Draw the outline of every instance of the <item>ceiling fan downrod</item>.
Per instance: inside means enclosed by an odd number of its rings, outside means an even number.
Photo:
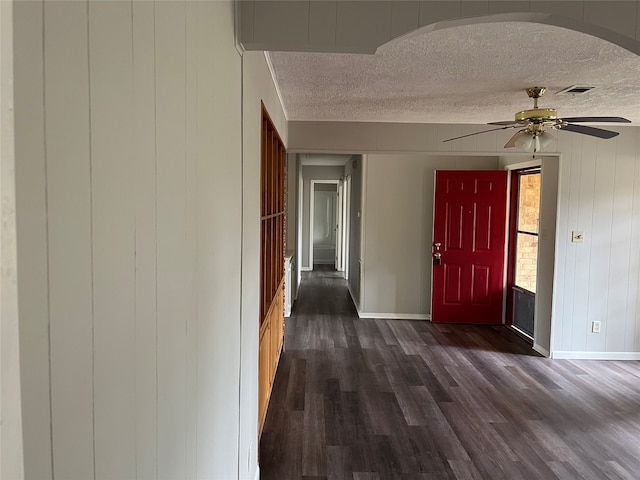
[[[546,88],[544,87],[530,87],[526,89],[526,91],[529,97],[533,99],[534,103],[534,109],[538,109],[538,98],[539,98],[545,94]]]

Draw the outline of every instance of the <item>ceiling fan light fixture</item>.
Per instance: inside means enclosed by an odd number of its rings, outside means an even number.
[[[541,150],[551,146],[551,145],[555,139],[555,137],[548,133],[546,133],[540,137],[539,138],[539,146],[538,150]]]
[[[533,146],[534,140],[532,136],[528,134],[527,134],[520,136],[515,142],[515,146],[520,149],[526,150],[530,150]]]

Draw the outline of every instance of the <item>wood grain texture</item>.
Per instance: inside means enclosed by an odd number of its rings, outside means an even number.
[[[276,378],[262,438],[260,462],[262,479],[497,479],[634,479],[640,469],[640,362],[618,362],[551,360],[537,356],[526,343],[502,327],[439,325],[417,321],[358,319],[344,282],[335,272],[316,267],[314,272],[304,273],[299,297],[286,326],[286,346]]]

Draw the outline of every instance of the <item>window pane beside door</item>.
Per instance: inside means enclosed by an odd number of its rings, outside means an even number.
[[[518,225],[517,230],[533,233],[538,233],[539,208],[540,198],[540,182],[541,176],[539,172],[535,174],[525,174],[520,176],[519,202],[518,209]]]
[[[535,293],[536,289],[537,256],[538,246],[538,236],[522,233],[517,233],[517,260],[516,267],[515,284],[520,287]]]
[[[538,239],[541,175],[539,171],[534,173],[524,173],[519,176],[518,213],[516,257],[515,285],[534,293],[536,292],[536,282]]]

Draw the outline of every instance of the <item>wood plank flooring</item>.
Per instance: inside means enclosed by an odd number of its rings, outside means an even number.
[[[260,447],[261,479],[342,479],[365,480],[408,479],[508,480],[557,479],[640,479],[640,362],[548,360],[535,355],[527,344],[504,328],[430,324],[431,322],[358,319],[344,282],[333,272],[306,273],[292,317],[286,323],[286,349],[280,361]]]

